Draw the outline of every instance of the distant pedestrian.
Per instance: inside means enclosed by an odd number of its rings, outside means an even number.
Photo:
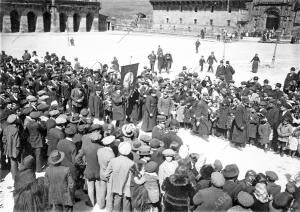
[[[196,54],[198,54],[198,51],[201,43],[200,42],[198,38],[197,41],[195,43],[196,50]]]
[[[255,55],[250,62],[252,62],[252,71],[253,73],[257,73],[259,64],[260,62],[260,60],[257,53]]]
[[[207,72],[211,72],[210,71],[213,73],[214,72],[213,65],[214,61],[217,62],[216,58],[215,57],[214,52],[211,52],[211,55],[208,57],[207,62],[209,65]]]
[[[203,71],[203,67],[205,62],[204,56],[201,56],[201,59],[199,61],[200,71],[202,72]]]

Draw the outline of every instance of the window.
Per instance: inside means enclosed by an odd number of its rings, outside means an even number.
[[[181,25],[182,23],[182,18],[179,19],[180,23]]]
[[[197,24],[197,19],[194,19],[194,24]]]
[[[166,18],[166,23],[169,23],[169,18]]]
[[[198,7],[195,7],[194,11],[197,12],[198,12]]]
[[[210,19],[210,24],[212,27],[213,23],[213,19]]]
[[[227,26],[230,26],[231,22],[231,20],[227,20]]]

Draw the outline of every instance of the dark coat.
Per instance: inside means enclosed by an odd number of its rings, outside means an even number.
[[[228,83],[231,79],[232,81],[233,76],[235,72],[235,71],[231,65],[229,65],[225,67],[225,73],[224,71],[225,81]]]
[[[272,194],[273,198],[278,194],[279,194],[281,190],[281,186],[275,183],[271,182],[270,181],[267,185],[267,189],[268,193],[271,197]]]
[[[95,117],[95,118],[102,119],[103,117],[104,112],[104,108],[103,97],[101,96],[99,96],[94,93],[90,95],[89,100],[89,107],[91,115]]]
[[[143,131],[147,132],[152,131],[153,127],[156,126],[156,120],[158,111],[157,107],[158,101],[157,97],[154,97],[150,95],[146,97],[145,109],[143,117],[143,122],[141,128]]]
[[[258,128],[259,118],[257,113],[255,111],[254,113],[250,113],[248,127],[248,134],[249,138],[251,138],[256,139],[257,137]]]
[[[248,119],[248,115],[246,109],[243,105],[238,105],[235,112],[235,118],[233,122],[232,141],[233,143],[244,144],[248,141],[248,135],[247,128],[249,120]]]
[[[47,136],[47,142],[48,146],[47,155],[49,156],[51,152],[57,148],[57,145],[59,141],[60,140],[65,138],[65,134],[64,133],[61,129],[56,128],[52,128],[48,131]]]
[[[197,208],[193,211],[225,211],[232,207],[232,201],[230,196],[219,188],[218,188],[211,186],[211,187],[203,189],[198,191],[193,198],[193,201]]]
[[[71,172],[69,167],[61,166],[62,165],[57,166],[53,166],[51,165],[46,169],[45,176],[45,186],[48,187],[49,191],[48,197],[49,199],[49,204],[60,204],[64,205],[73,206],[74,202],[74,185],[75,183],[71,175]]]
[[[252,205],[250,209],[251,209],[256,212],[264,212],[269,211],[269,202],[263,203],[256,199],[257,198],[253,195],[254,200],[254,204]]]
[[[223,65],[218,65],[216,72],[216,78],[220,78],[220,77],[225,75],[225,66]]]
[[[187,178],[188,177],[172,175],[171,176],[166,178],[163,183],[162,185],[162,189],[165,193],[164,195],[163,202],[165,209],[165,211],[189,211],[190,200],[193,196],[194,190],[192,186],[189,182]]]
[[[208,119],[208,106],[206,102],[205,101],[201,101],[199,102],[194,104],[192,108],[192,113],[194,118],[193,121],[193,132],[198,134],[201,136],[210,134],[209,133],[210,129],[210,125]]]
[[[11,124],[13,125],[9,125],[4,129],[3,134],[2,141],[4,145],[4,152],[7,157],[17,158],[18,157],[20,153],[21,143],[20,138],[19,131],[15,124]]]
[[[229,114],[229,108],[226,106],[220,106],[219,110],[217,112],[216,127],[220,129],[225,129],[229,128],[227,126],[227,121]]]
[[[113,93],[112,96],[112,106],[113,120],[125,120],[125,111],[123,99],[122,95],[115,93]]]
[[[237,199],[237,196],[240,191],[242,190],[242,186],[237,183],[239,182],[235,182],[228,180],[226,180],[224,185],[223,187],[223,191],[227,193],[231,198],[234,203]]]
[[[290,82],[294,81],[296,82],[298,77],[296,73],[292,74],[291,73],[287,74],[287,75],[284,82],[283,88],[284,90],[288,88],[290,84]]]
[[[34,120],[32,120],[28,122],[27,127],[29,134],[28,141],[31,145],[32,148],[42,148],[44,143],[44,140],[42,134],[44,129],[42,125],[36,121]]]

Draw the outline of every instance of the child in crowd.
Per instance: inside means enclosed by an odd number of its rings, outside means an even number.
[[[260,122],[260,124],[258,128],[258,132],[259,138],[258,140],[260,145],[262,146],[265,151],[267,151],[269,148],[270,141],[271,141],[273,136],[272,135],[272,129],[269,123],[268,122],[266,117],[264,117]]]
[[[292,125],[290,124],[288,120],[283,120],[282,124],[281,122],[277,129],[278,135],[278,150],[281,156],[283,156],[285,150],[286,150],[288,142],[289,142],[289,137],[292,135],[293,131]]]

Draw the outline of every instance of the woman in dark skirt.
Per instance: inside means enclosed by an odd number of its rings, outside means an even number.
[[[252,62],[252,71],[253,73],[257,73],[259,64],[260,62],[260,58],[259,60],[258,54],[255,54],[255,55],[250,62]]]

